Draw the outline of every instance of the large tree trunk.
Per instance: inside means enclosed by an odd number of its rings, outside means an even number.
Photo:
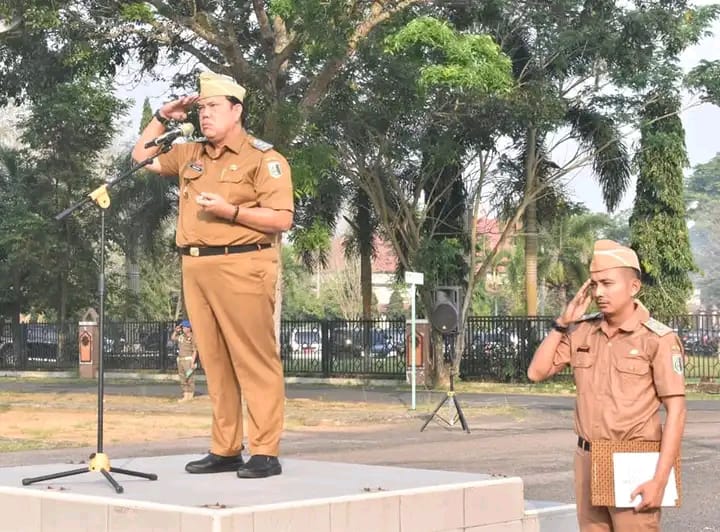
[[[526,312],[528,316],[537,316],[537,277],[538,255],[538,222],[537,218],[536,177],[536,140],[537,130],[531,127],[527,132],[527,151],[525,165],[525,200],[527,204],[524,217],[525,253]]]
[[[373,315],[372,308],[372,271],[373,231],[372,222],[370,214],[370,199],[365,192],[361,190],[358,195],[358,204],[357,221],[360,258],[360,273],[362,304],[362,316],[363,320],[371,320]]]

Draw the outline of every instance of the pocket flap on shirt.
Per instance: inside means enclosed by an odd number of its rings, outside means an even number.
[[[640,375],[646,375],[650,370],[650,366],[648,362],[635,358],[623,358],[616,360],[615,366],[619,372]]]
[[[203,173],[203,168],[194,166],[194,163],[189,163],[180,171],[181,178],[185,180],[194,180],[199,178]]]
[[[587,351],[582,351],[578,349],[573,353],[571,361],[572,367],[576,367],[580,368],[593,366],[597,357],[595,352]]]

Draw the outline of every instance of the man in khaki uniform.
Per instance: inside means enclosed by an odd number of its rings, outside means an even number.
[[[177,370],[183,396],[178,402],[184,402],[192,400],[195,394],[195,381],[193,374],[196,367],[198,353],[196,347],[190,322],[187,320],[183,320],[172,333],[171,340],[178,343],[177,364]]]
[[[651,318],[646,308],[635,297],[641,288],[639,260],[633,250],[607,239],[596,242],[590,269],[591,276],[553,325],[553,329],[538,348],[528,370],[528,377],[533,381],[542,381],[561,371],[569,363],[572,367],[577,390],[575,425],[578,441],[574,463],[575,485],[578,520],[581,532],[634,531],[657,531],[660,524],[660,505],[672,466],[679,453],[686,413],[683,368],[683,348],[677,335],[668,327]],[[644,440],[661,441],[661,451],[654,477],[636,488],[632,496],[640,495],[643,500],[634,508],[597,507],[590,503],[591,440]],[[583,315],[594,298],[601,313],[588,316]],[[662,403],[667,411],[666,425],[662,429],[659,410]]]
[[[143,132],[133,151],[133,158],[139,161],[156,154],[155,148],[145,149],[145,144],[163,134],[167,120],[185,121],[189,107],[196,103],[204,141],[175,144],[170,152],[156,158],[148,168],[164,176],[178,176],[180,197],[176,241],[182,255],[184,293],[189,317],[192,322],[213,408],[212,445],[208,456],[185,466],[189,473],[211,473],[236,470],[240,478],[259,478],[282,473],[278,457],[284,414],[284,384],[282,366],[276,347],[273,318],[279,256],[277,246],[281,233],[291,227],[294,209],[291,173],[287,161],[268,144],[247,134],[242,125],[245,89],[226,76],[204,73],[200,75],[200,92],[163,105]],[[246,401],[249,415],[247,420],[250,460],[244,464],[241,454],[243,443],[242,395]]]

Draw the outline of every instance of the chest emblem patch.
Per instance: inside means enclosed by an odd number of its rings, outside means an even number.
[[[232,164],[229,166],[229,170],[232,171],[236,171],[238,169],[238,165],[234,164]]]
[[[278,178],[282,176],[282,168],[279,162],[277,161],[272,161],[268,162],[268,169],[270,176],[277,179]]]
[[[682,375],[683,373],[683,360],[681,355],[672,355],[672,359],[673,371],[678,374]]]
[[[639,353],[638,349],[631,349],[629,353],[629,355],[634,356],[639,354]]]

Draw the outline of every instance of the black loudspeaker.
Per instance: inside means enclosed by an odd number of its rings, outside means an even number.
[[[433,293],[433,297],[431,315],[431,323],[440,333],[449,333],[456,332],[458,328],[459,322],[461,298],[461,287],[455,286],[442,286],[436,288]]]

